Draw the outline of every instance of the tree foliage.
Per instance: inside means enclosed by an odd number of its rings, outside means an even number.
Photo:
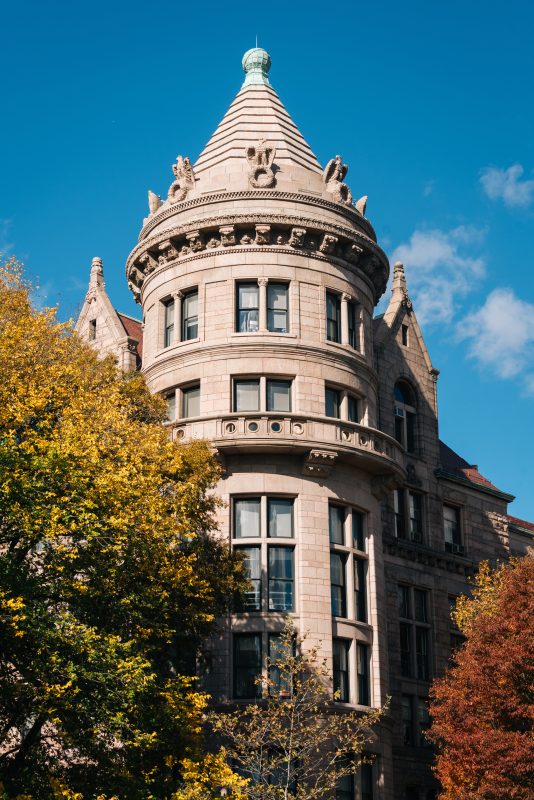
[[[239,565],[211,533],[217,501],[211,491],[219,475],[218,466],[205,442],[182,447],[171,442],[161,423],[164,418],[163,400],[148,393],[142,376],[120,374],[112,359],[99,360],[68,326],[57,321],[54,310],[36,311],[19,266],[13,260],[0,267],[0,672],[0,781],[7,795],[35,798],[116,796],[120,798],[168,798],[179,774],[179,763],[194,754],[206,698],[198,691],[191,671],[197,647],[243,583]]]
[[[443,788],[442,800],[496,800],[505,797],[510,800],[533,800],[534,790],[534,556],[527,556],[492,571],[483,563],[476,579],[472,596],[460,598],[453,618],[466,637],[466,643],[455,655],[453,665],[446,675],[434,684],[431,711],[433,719],[430,736],[439,748],[436,771]]]
[[[227,783],[221,780],[220,785],[242,800],[315,800],[332,796],[340,779],[356,772],[365,759],[363,753],[366,745],[373,740],[372,726],[378,722],[384,710],[374,710],[366,714],[355,711],[339,713],[334,710],[329,685],[331,675],[324,661],[320,660],[317,646],[306,650],[296,641],[295,630],[288,624],[282,634],[279,653],[268,661],[268,674],[258,679],[261,689],[261,699],[237,710],[214,712],[209,715],[212,731],[223,744],[219,755],[232,770]],[[207,800],[217,795],[203,788],[197,776],[204,770],[198,769],[190,775],[176,800]],[[230,782],[236,780],[235,771],[244,780],[237,787]]]

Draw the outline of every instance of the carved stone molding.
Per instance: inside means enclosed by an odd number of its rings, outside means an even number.
[[[315,477],[325,478],[329,476],[334,466],[337,456],[336,452],[327,450],[313,449],[308,455],[303,466],[303,474]]]
[[[169,188],[167,200],[171,205],[183,201],[186,197],[188,193],[194,186],[195,180],[193,170],[189,158],[178,155],[176,163],[172,165],[172,170],[176,178]]]
[[[271,226],[266,224],[257,224],[255,227],[256,235],[255,240],[255,244],[262,245],[266,245],[270,244],[270,236]]]
[[[340,156],[336,154],[336,157],[328,162],[323,174],[323,179],[327,190],[333,197],[336,202],[348,206],[352,206],[352,194],[349,188],[344,182],[348,169],[347,165],[343,164]]]
[[[236,244],[235,231],[235,225],[226,225],[219,227],[219,231],[221,238],[221,245],[224,247],[234,246]]]
[[[293,227],[288,242],[291,247],[298,248],[302,248],[304,245],[304,241],[306,234],[306,228]]]
[[[393,490],[401,485],[398,479],[393,476],[388,474],[389,475],[379,475],[372,479],[371,484],[371,491],[374,497],[379,500],[385,499]]]
[[[251,187],[262,189],[271,188],[275,186],[276,180],[274,172],[272,168],[276,150],[273,146],[269,146],[264,139],[259,139],[258,143],[254,146],[249,146],[246,150],[246,156],[249,166],[249,183]]]

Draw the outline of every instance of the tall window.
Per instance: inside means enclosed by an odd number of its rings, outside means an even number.
[[[267,325],[270,332],[286,333],[289,331],[288,284],[283,284],[269,283],[267,289],[267,300],[268,304],[267,313]]]
[[[342,639],[333,638],[333,684],[334,692],[338,693],[336,699],[340,702],[349,702],[350,698],[349,675],[349,652],[350,642]]]
[[[330,557],[331,591],[332,615],[336,617],[347,617],[346,596],[346,583],[345,570],[346,556],[335,552],[331,552]]]
[[[186,293],[182,299],[182,341],[187,341],[198,337],[198,290],[194,289]]]
[[[292,692],[291,678],[286,674],[282,676],[280,667],[276,663],[286,657],[287,653],[284,646],[284,642],[281,635],[277,634],[269,634],[268,639],[269,669],[269,678],[273,683],[279,697],[289,698]],[[293,656],[296,652],[296,643],[294,640],[293,645]]]
[[[398,588],[400,627],[401,675],[423,681],[430,681],[430,645],[431,627],[429,621],[429,591],[400,584]]]
[[[459,508],[445,505],[443,505],[443,514],[444,532],[445,550],[452,553],[463,554],[464,550],[462,542],[460,519],[460,512]]]
[[[415,452],[415,421],[416,417],[415,396],[413,391],[409,385],[404,381],[400,381],[395,384],[394,391],[394,395],[395,405],[394,409],[395,417],[395,437],[405,448],[409,452]]]
[[[233,501],[233,525],[232,536],[235,548],[243,553],[245,558],[245,569],[251,585],[241,610],[292,612],[295,607],[294,576],[294,547],[284,540],[292,540],[294,536],[293,512],[294,508],[294,498],[260,496],[262,497],[236,497]],[[240,543],[246,538],[259,540],[257,544]],[[264,592],[261,577],[266,573],[267,579]]]
[[[330,543],[344,545],[344,526],[346,513],[346,509],[343,506],[329,505],[329,535]]]
[[[354,558],[354,582],[356,619],[361,622],[367,622],[367,588],[366,584],[367,560],[360,558]]]
[[[373,800],[374,796],[374,792],[373,788],[374,784],[373,773],[373,768],[372,764],[363,764],[360,769],[361,783],[361,800]]]
[[[170,299],[163,303],[164,309],[164,347],[168,347],[174,342],[174,300]]]
[[[237,284],[237,307],[236,330],[239,332],[257,332],[259,329],[259,288],[258,283],[241,283]]]
[[[404,746],[414,746],[414,734],[413,699],[411,695],[402,695],[401,701],[402,705],[402,740]]]
[[[340,778],[336,787],[336,800],[354,800],[354,775],[349,773]]]
[[[95,340],[96,338],[97,324],[97,319],[93,319],[89,321],[89,340]]]
[[[352,519],[352,531],[353,547],[358,550],[364,552],[366,548],[365,545],[365,535],[364,514],[358,511],[353,510],[351,515]]]
[[[200,415],[200,385],[195,385],[182,389],[182,417],[186,418],[198,416]]]
[[[358,305],[353,301],[348,301],[347,305],[348,319],[348,327],[349,345],[355,349],[359,349],[358,324]]]
[[[238,699],[254,699],[261,696],[261,688],[255,680],[261,675],[262,664],[261,641],[261,634],[235,634],[234,639],[234,697]]]
[[[331,292],[326,292],[326,309],[327,331],[327,340],[330,341],[339,343],[341,340],[341,324],[340,320],[341,314],[341,302],[340,297],[338,294]]]
[[[234,380],[234,411],[260,411],[260,379],[246,379],[244,380]]]
[[[167,404],[167,419],[170,421],[174,421],[176,418],[176,394],[173,390],[173,392],[167,395],[165,399]]]
[[[358,704],[367,706],[370,705],[369,655],[369,646],[359,643],[357,645],[357,668],[358,690]]]
[[[359,403],[357,398],[352,395],[347,395],[347,415],[348,421],[358,423],[360,422]]]
[[[291,381],[277,380],[267,380],[267,411],[291,412]]]
[[[327,417],[340,418],[341,398],[341,393],[339,390],[329,387],[325,387],[325,414]]]
[[[423,497],[420,493],[405,489],[398,489],[394,491],[393,501],[394,499],[395,535],[401,539],[408,539],[414,542],[419,543],[423,543],[424,533]]]
[[[340,389],[325,385],[325,416],[332,417],[338,419],[344,419],[350,422],[360,423],[361,418],[360,400],[346,390]]]

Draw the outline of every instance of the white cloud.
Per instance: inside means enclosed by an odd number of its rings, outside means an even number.
[[[481,307],[464,318],[457,326],[457,335],[460,340],[467,340],[469,344],[469,356],[477,361],[481,367],[489,368],[498,378],[511,378],[521,375],[526,393],[534,394],[534,373],[531,371],[534,363],[534,305],[524,301],[517,297],[511,288],[497,288],[490,293]]]
[[[432,180],[429,180],[424,184],[422,193],[424,197],[426,197],[431,196],[429,195],[433,193],[435,187],[435,183],[436,183],[435,179],[430,179]]]
[[[10,239],[10,230],[13,222],[9,219],[0,219],[0,255],[7,257],[11,255],[14,248],[14,243]]]
[[[470,250],[481,247],[486,231],[470,226],[460,226],[449,231],[437,229],[424,230],[420,229],[415,230],[408,243],[399,245],[392,253],[392,262],[399,260],[405,264],[409,291],[413,298],[418,319],[423,324],[450,322],[456,311],[458,299],[470,292],[484,275],[485,265],[482,257],[473,255]]]
[[[507,207],[526,207],[531,203],[534,197],[534,180],[520,180],[525,170],[521,164],[515,164],[506,169],[501,169],[493,167],[486,167],[481,174],[480,181],[487,196],[494,200],[501,199]]]

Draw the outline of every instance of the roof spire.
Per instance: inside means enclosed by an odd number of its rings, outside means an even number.
[[[104,285],[103,266],[102,259],[99,257],[93,257],[91,264],[90,281],[89,286],[89,290],[94,289],[100,285]]]
[[[268,75],[271,65],[271,59],[268,53],[263,49],[256,46],[245,53],[242,60],[243,69],[246,75],[242,88],[249,85],[255,85],[262,84],[270,86]]]
[[[410,311],[412,306],[408,292],[403,262],[397,261],[394,265],[393,273],[392,292],[390,301],[390,305],[396,301],[404,304]]]

